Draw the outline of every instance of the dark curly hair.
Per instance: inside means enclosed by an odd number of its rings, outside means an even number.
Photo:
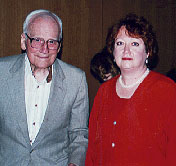
[[[106,48],[104,49],[100,52],[96,53],[91,60],[90,67],[90,71],[93,76],[101,83],[105,82],[104,79],[106,79],[106,74],[111,73],[112,77],[116,76],[120,71],[116,64],[113,60],[114,59],[112,54],[109,54],[109,52],[107,52]]]
[[[106,40],[106,45],[109,52],[110,53],[112,54],[113,52],[115,41],[117,35],[119,31],[122,26],[126,26],[125,27],[129,36],[131,37],[140,38],[144,41],[146,52],[147,53],[149,53],[148,62],[147,67],[151,69],[155,67],[157,67],[156,66],[158,62],[158,44],[157,42],[155,33],[154,33],[152,25],[143,17],[140,17],[135,14],[129,13],[126,17],[122,19],[116,24],[112,26],[109,30]]]

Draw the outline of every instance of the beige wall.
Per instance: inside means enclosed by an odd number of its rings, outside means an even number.
[[[130,12],[134,12],[144,16],[152,23],[157,33],[160,51],[160,60],[159,64],[155,70],[165,74],[170,69],[172,65],[175,65],[176,42],[175,38],[176,34],[175,30],[176,20],[176,0],[27,0],[1,0],[0,11],[1,12],[0,17],[0,51],[1,49],[0,57],[7,56],[20,53],[20,36],[22,32],[22,25],[26,16],[30,11],[41,8],[50,10],[60,16],[63,22],[63,31],[64,35],[62,60],[81,68],[86,72],[89,88],[90,106],[92,106],[93,100],[99,86],[99,82],[92,77],[89,71],[89,66],[92,56],[100,50],[104,46],[108,28],[120,18]]]

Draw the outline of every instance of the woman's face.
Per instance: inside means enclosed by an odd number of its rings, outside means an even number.
[[[135,70],[139,71],[140,70],[144,70],[142,69],[147,66],[145,66],[145,61],[148,56],[148,55],[146,52],[145,46],[143,40],[140,38],[135,38],[128,36],[128,34],[125,27],[123,26],[122,26],[116,38],[115,43],[113,54],[116,62],[119,67],[122,70],[120,71],[127,70]]]

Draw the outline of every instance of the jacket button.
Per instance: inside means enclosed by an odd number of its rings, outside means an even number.
[[[112,143],[112,147],[114,148],[115,147],[115,143]]]

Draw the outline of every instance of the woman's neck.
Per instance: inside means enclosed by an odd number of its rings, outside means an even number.
[[[120,78],[123,84],[127,86],[129,86],[136,83],[137,81],[141,79],[141,76],[142,78],[147,69],[147,67],[145,67],[140,70],[135,70],[137,69],[131,70],[122,70],[121,73],[121,78]]]
[[[141,71],[141,72],[133,74],[135,73],[133,73],[128,75],[124,74],[120,75],[121,76],[117,79],[116,86],[116,91],[117,95],[121,98],[128,98],[128,99],[132,97],[138,87],[149,73],[149,69],[145,68],[146,69]]]

